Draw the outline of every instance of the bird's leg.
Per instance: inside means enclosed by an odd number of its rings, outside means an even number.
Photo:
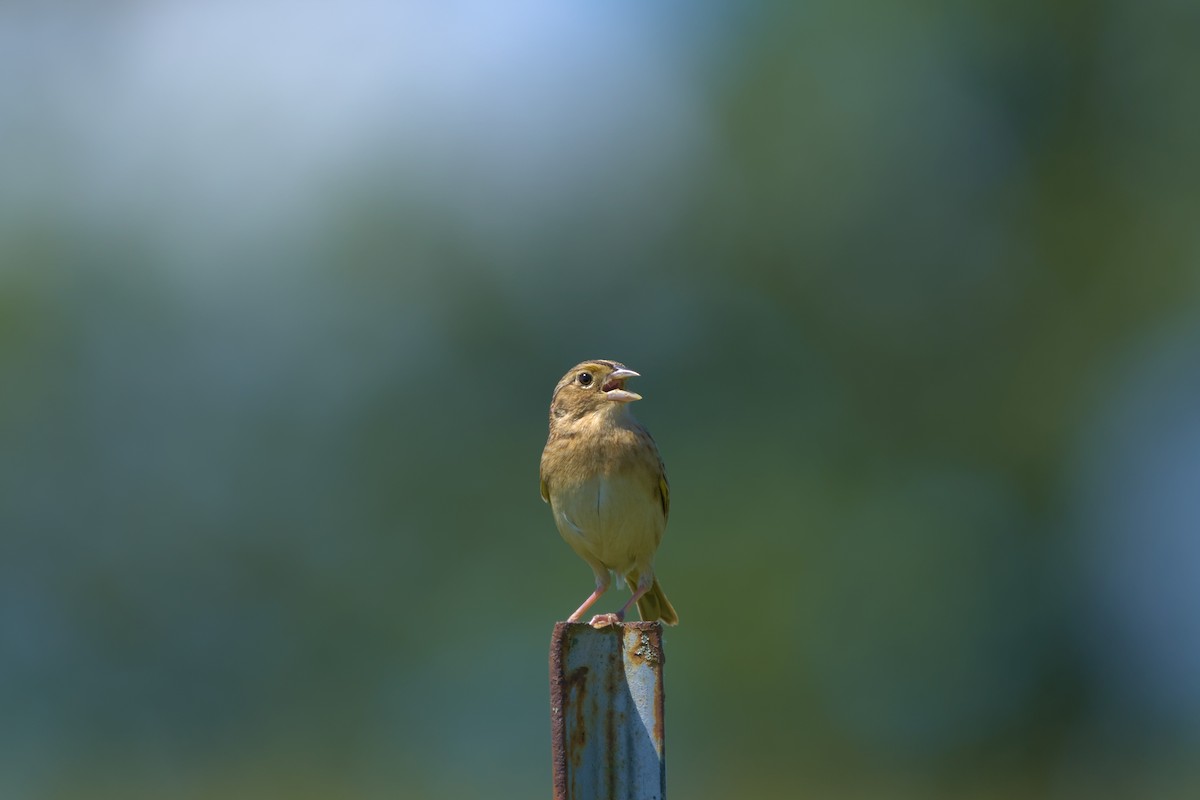
[[[628,609],[633,605],[650,590],[653,584],[653,574],[648,572],[642,576],[638,583],[637,589],[631,596],[618,613],[619,618],[623,620]]]
[[[594,616],[590,623],[594,627],[598,628],[616,624],[623,622],[627,611],[636,601],[648,592],[653,584],[653,572],[646,572],[638,581],[637,589],[618,612],[599,615]]]
[[[578,622],[589,607],[590,607],[602,596],[609,587],[610,583],[610,576],[608,570],[601,567],[593,566],[593,570],[596,578],[596,589],[568,619],[567,622]]]
[[[608,586],[600,585],[596,589],[583,603],[568,619],[567,622],[578,622],[588,608],[594,604],[606,590]]]

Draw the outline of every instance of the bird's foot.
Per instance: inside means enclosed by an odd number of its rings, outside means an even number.
[[[623,615],[616,613],[607,613],[594,616],[589,624],[593,627],[597,629],[620,624],[623,620]]]

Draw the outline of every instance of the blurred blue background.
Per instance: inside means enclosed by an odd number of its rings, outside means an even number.
[[[673,485],[673,514],[657,569],[684,622],[667,633],[669,784],[681,798],[1188,798],[1200,796],[1200,414],[1200,6],[1171,0],[1082,3],[588,3],[168,2],[9,3],[0,11],[0,796],[7,798],[523,798],[549,795],[547,652],[550,629],[592,590],[590,572],[559,539],[537,487],[550,389],[575,361],[615,357],[641,372],[639,415],[659,440]]]

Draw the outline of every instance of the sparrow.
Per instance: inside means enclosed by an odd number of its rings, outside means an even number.
[[[596,589],[567,620],[576,623],[610,586],[612,573],[625,580],[633,594],[618,612],[594,616],[589,623],[597,628],[622,622],[629,607],[636,602],[642,620],[678,624],[678,617],[655,576],[653,562],[667,523],[670,504],[669,487],[662,459],[652,435],[631,415],[630,404],[642,396],[625,388],[626,380],[640,375],[617,361],[595,360],[580,363],[565,374],[554,389],[549,412],[549,434],[540,462],[541,497],[550,505],[560,536],[593,569]]]

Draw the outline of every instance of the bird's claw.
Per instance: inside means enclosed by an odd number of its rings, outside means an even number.
[[[622,615],[615,613],[598,614],[593,617],[589,624],[594,628],[598,629],[614,625],[619,625],[622,621]]]

